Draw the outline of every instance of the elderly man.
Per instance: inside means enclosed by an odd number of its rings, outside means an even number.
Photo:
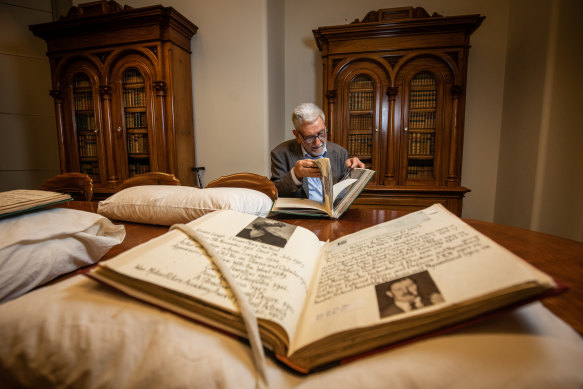
[[[356,157],[349,158],[347,150],[341,146],[332,142],[327,142],[327,132],[324,113],[318,106],[312,103],[305,103],[296,107],[292,114],[292,120],[294,127],[293,133],[295,138],[276,146],[271,152],[271,180],[275,183],[280,197],[300,197],[309,198],[319,202],[323,201],[322,187],[320,178],[321,174],[313,159],[325,157],[330,159],[333,183],[337,182],[342,178],[349,168],[365,168],[364,164]]]

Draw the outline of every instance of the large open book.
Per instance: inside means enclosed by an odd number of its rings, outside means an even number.
[[[360,194],[375,173],[373,170],[356,168],[350,169],[340,181],[333,185],[330,163],[328,158],[321,158],[313,160],[320,169],[322,174],[321,179],[323,191],[323,203],[304,198],[278,198],[275,202],[271,212],[316,216],[322,216],[337,219],[347,210],[352,203]]]
[[[67,194],[49,191],[39,190],[12,190],[10,191],[0,192],[0,218],[18,213],[24,212],[62,202],[72,200],[71,196]]]
[[[306,372],[376,349],[450,327],[455,324],[541,297],[559,289],[552,279],[463,222],[440,205],[434,205],[423,210],[371,227],[324,244],[311,231],[274,220],[231,211],[217,211],[189,223],[218,252],[245,293],[257,316],[262,342],[277,358],[298,371]],[[246,331],[231,292],[200,246],[177,229],[94,266],[87,274],[128,294],[235,335],[245,337]]]

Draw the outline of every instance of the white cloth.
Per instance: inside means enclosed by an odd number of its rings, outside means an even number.
[[[125,229],[123,225],[115,225],[105,217],[94,213],[70,209],[45,209],[0,220],[0,302],[15,298],[59,276],[96,262],[112,247],[122,242],[125,237]]]
[[[77,275],[54,285],[37,290],[0,306],[0,374],[6,387],[44,388],[49,387],[82,387],[88,389],[102,387],[135,388],[155,387],[196,388],[255,388],[257,378],[248,345],[235,338],[128,297],[81,275]],[[272,388],[419,388],[583,388],[583,341],[577,333],[538,302],[476,325],[447,335],[433,337],[363,358],[342,366],[305,376],[291,373],[267,358],[267,375]]]

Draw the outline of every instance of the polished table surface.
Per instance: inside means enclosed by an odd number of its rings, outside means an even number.
[[[583,243],[551,235],[493,223],[468,219],[462,219],[467,223],[479,231],[570,288],[566,293],[543,300],[544,305],[583,335],[583,290],[581,283],[583,276]],[[304,227],[312,231],[323,241],[336,239],[364,228],[403,216],[407,212],[382,209],[354,209],[350,208],[339,220],[293,216],[280,214],[272,218]],[[160,226],[123,222],[126,229],[126,237],[122,243],[112,248],[103,259],[110,258],[136,245],[169,231],[167,226]],[[71,201],[58,206],[96,212],[98,203],[94,202]]]

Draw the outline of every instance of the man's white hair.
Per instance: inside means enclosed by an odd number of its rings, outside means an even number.
[[[292,115],[292,121],[295,129],[299,131],[300,127],[305,123],[312,123],[320,117],[325,124],[325,115],[321,108],[315,104],[311,103],[304,103],[299,105],[293,110]]]

